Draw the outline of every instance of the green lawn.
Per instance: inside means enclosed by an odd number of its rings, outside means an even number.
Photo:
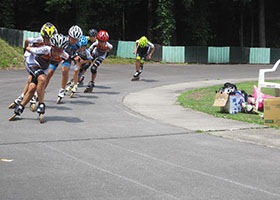
[[[235,114],[220,113],[220,107],[216,107],[212,106],[214,102],[215,98],[216,92],[218,89],[224,85],[217,85],[219,86],[214,86],[190,90],[182,94],[178,97],[178,102],[185,107],[190,108],[194,110],[200,111],[218,117],[237,120],[258,124],[264,124],[264,120],[259,116],[254,114],[239,113]],[[253,86],[258,84],[256,83],[258,82],[244,82],[240,83],[236,83],[237,88],[240,90],[245,90],[248,94],[252,94],[253,92]],[[275,95],[275,91],[274,89],[266,88],[262,88],[262,93],[267,94],[274,96]],[[279,84],[280,81],[272,81],[274,82],[278,82]]]
[[[9,46],[6,42],[0,39],[0,69],[17,68],[24,68],[24,67],[23,48]]]

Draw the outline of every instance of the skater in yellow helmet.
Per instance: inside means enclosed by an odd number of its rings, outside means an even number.
[[[134,80],[139,80],[141,74],[143,70],[144,60],[146,59],[150,60],[152,55],[154,51],[154,45],[150,42],[148,41],[147,37],[143,36],[140,39],[135,42],[135,48],[133,52],[135,55],[136,53],[136,71],[132,78],[132,82]]]

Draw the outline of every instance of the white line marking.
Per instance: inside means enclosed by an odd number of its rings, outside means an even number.
[[[63,154],[63,155],[76,161],[84,164],[95,169],[119,178],[132,183],[150,190],[160,194],[163,195],[170,197],[173,199],[180,200],[180,199],[172,195],[158,190],[154,188],[147,185],[145,185],[139,182],[129,178],[123,176],[110,171],[102,168],[98,167],[97,166],[85,161],[75,157],[65,152],[55,148],[52,146],[45,144],[41,144],[59,153]]]
[[[189,168],[185,167],[169,162],[156,158],[152,157],[148,155],[131,150],[114,144],[107,142],[102,141],[98,141],[115,147],[121,149],[138,155],[155,161],[161,162],[168,165],[183,169],[184,170],[199,174],[213,178],[224,181],[225,182],[231,183],[239,186],[253,190],[267,194],[278,197],[280,197],[280,194],[275,193],[271,192],[248,185],[244,184],[225,178],[211,174],[202,171]]]

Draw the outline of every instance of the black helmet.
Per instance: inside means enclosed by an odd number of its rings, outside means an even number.
[[[99,32],[95,29],[91,29],[88,31],[88,35],[91,36],[92,36],[96,37],[98,33]]]

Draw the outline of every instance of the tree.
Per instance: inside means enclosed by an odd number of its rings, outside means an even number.
[[[174,5],[173,0],[158,0],[158,7],[156,11],[157,21],[157,25],[154,30],[157,31],[158,35],[158,42],[159,42],[165,45],[170,45],[171,43],[172,35],[174,34],[175,28],[175,22],[173,9]]]
[[[265,9],[264,0],[259,0],[259,6],[258,4],[259,8],[259,46],[262,47],[266,47],[266,43],[265,30]]]
[[[6,27],[9,28],[15,28],[15,23],[16,25],[14,12],[15,8],[15,0],[10,0],[12,1],[1,1],[0,8],[1,15],[0,22],[0,26]]]

